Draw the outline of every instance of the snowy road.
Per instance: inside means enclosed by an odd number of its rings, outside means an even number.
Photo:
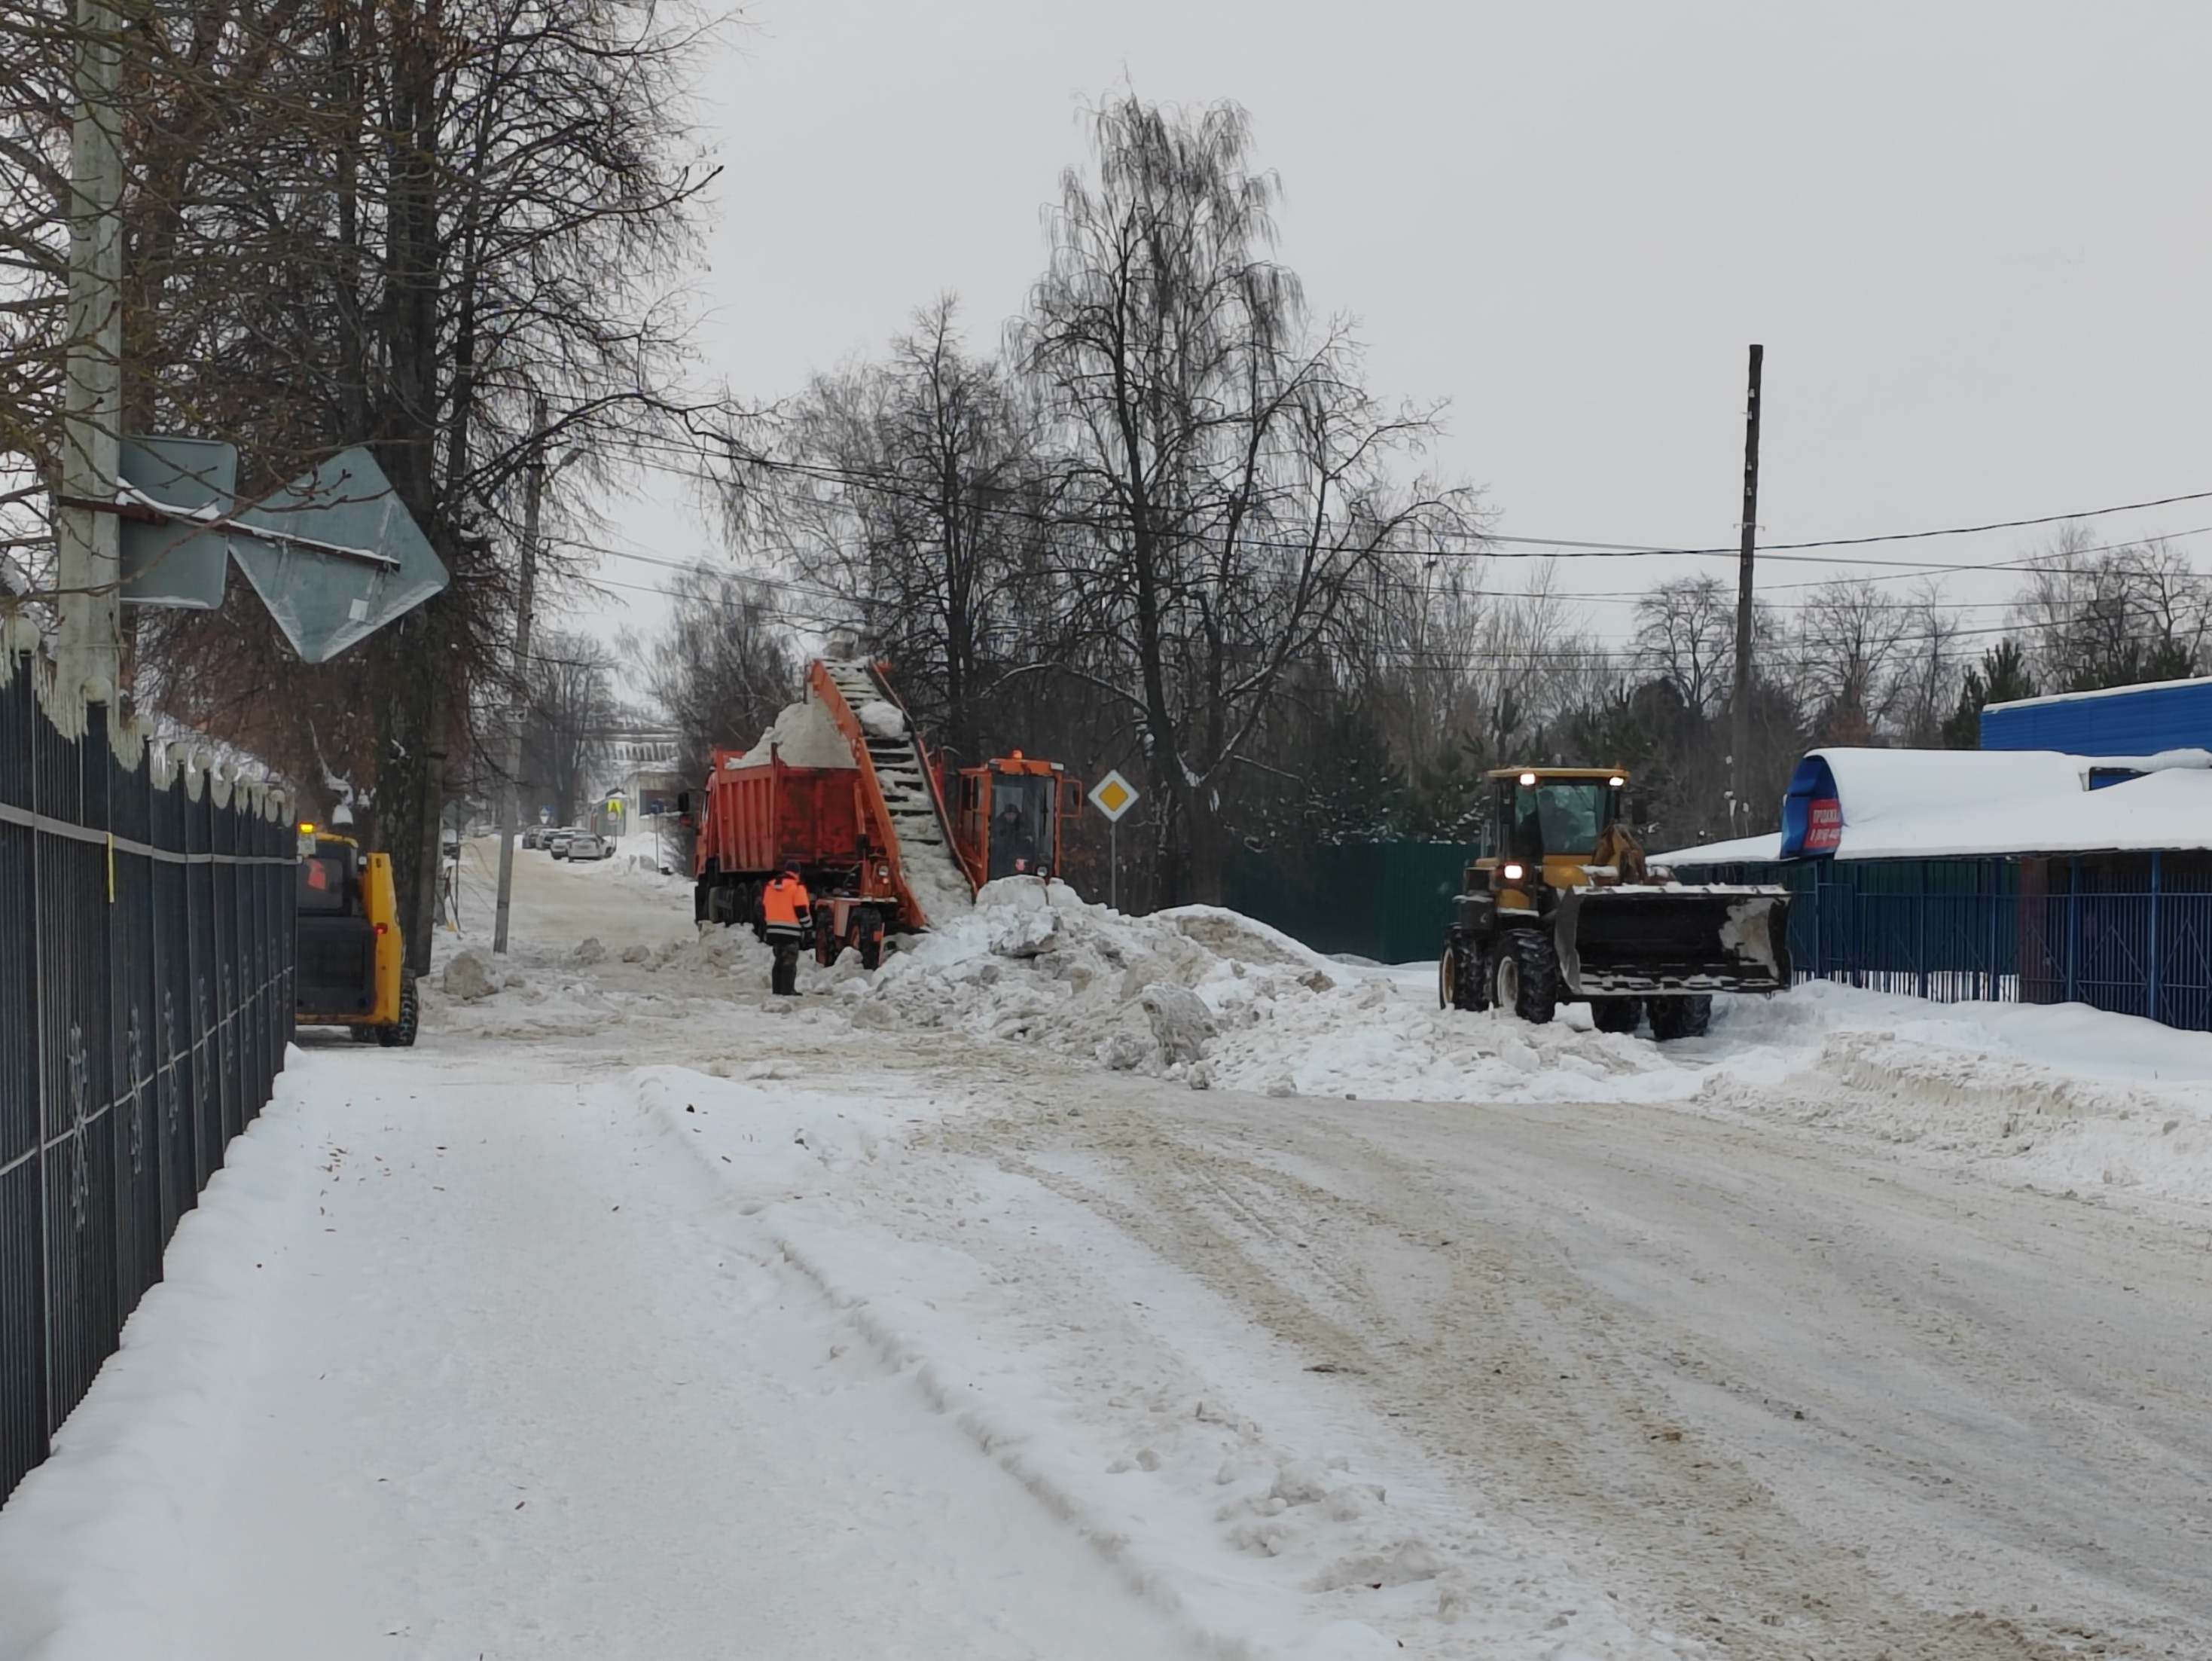
[[[1662,1056],[1644,1041],[1433,1013],[1412,977],[1326,970],[1204,916],[1178,925],[997,918],[877,977],[810,970],[797,1006],[763,1000],[766,963],[741,936],[691,939],[683,885],[524,855],[506,988],[478,1003],[432,997],[412,1055],[311,1043],[172,1250],[167,1272],[52,1460],[0,1514],[0,1656],[917,1657],[1446,1657],[1492,1661],[2013,1661],[2212,1653],[2212,1042],[2063,1012],[1972,1016],[1814,992],[1747,1010],[1710,1043]],[[1137,988],[1196,985],[1218,1023],[1211,1091],[1188,1068],[1125,1065],[1147,1020]],[[1481,1100],[1369,1100],[1376,1080]]]

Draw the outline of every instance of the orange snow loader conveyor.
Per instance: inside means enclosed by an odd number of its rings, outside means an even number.
[[[969,907],[975,887],[957,854],[927,753],[878,664],[817,660],[809,668],[805,703],[793,706],[753,751],[716,750],[704,791],[696,806],[695,916],[700,922],[760,925],[760,891],[786,866],[796,868],[812,897],[817,958],[826,964],[849,946],[871,970],[879,964],[885,934],[920,931]],[[787,764],[776,734],[788,725],[805,764]]]

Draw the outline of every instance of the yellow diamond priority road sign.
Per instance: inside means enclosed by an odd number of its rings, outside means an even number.
[[[1089,792],[1089,799],[1111,823],[1116,821],[1139,800],[1139,793],[1116,771],[1110,771]]]

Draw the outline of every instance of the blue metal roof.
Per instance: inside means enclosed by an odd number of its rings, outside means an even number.
[[[2172,749],[2212,746],[2212,678],[2197,678],[2087,693],[2065,694],[1989,706],[1980,716],[1980,745],[1984,750],[2048,750],[2091,756],[2148,756]]]

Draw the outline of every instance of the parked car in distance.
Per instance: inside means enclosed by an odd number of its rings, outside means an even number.
[[[568,845],[567,855],[571,861],[598,860],[611,857],[613,852],[611,842],[588,832],[574,833]]]
[[[572,839],[578,834],[574,830],[563,828],[552,831],[547,838],[546,845],[553,858],[557,860],[567,858]]]
[[[519,838],[519,845],[525,849],[534,849],[539,846],[542,834],[540,827],[530,826],[523,829]]]

